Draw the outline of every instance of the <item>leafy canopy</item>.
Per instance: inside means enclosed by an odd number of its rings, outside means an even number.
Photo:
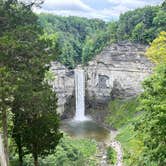
[[[145,165],[143,164],[148,165],[161,166],[166,165],[166,146],[164,146],[166,143],[166,131],[165,129],[166,119],[166,70],[166,64],[162,64],[157,67],[154,74],[151,77],[144,81],[143,88],[144,86],[144,92],[141,94],[140,99],[139,109],[145,111],[145,116],[141,119],[140,123],[135,126],[138,131],[143,137],[144,147],[145,147],[143,152],[141,156],[140,157],[140,164]]]
[[[153,61],[153,62],[158,64],[161,63],[166,63],[166,31],[162,31],[156,39],[152,42],[150,47],[148,48],[146,53],[147,57]]]

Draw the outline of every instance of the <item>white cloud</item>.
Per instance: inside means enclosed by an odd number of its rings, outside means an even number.
[[[66,16],[75,16],[89,18],[96,18],[101,19],[107,21],[114,20],[112,19],[117,19],[119,15],[116,11],[104,9],[105,10],[96,11],[98,10],[93,10],[93,13],[92,11],[90,12],[79,11],[67,10],[48,10],[36,8],[35,7],[34,12],[39,13],[48,13],[57,15]]]
[[[48,10],[65,10],[80,11],[90,11],[92,10],[89,6],[85,4],[80,0],[46,0],[44,4],[42,5],[43,9]]]
[[[120,14],[132,9],[139,8],[137,7],[142,7],[146,5],[153,5],[158,4],[163,0],[102,0],[110,3],[107,8],[98,10],[93,6],[94,8],[91,7],[84,3],[83,4],[83,0],[45,0],[45,3],[43,4],[41,9],[39,8],[35,8],[34,11],[38,13],[44,12],[58,15],[69,16],[77,16],[91,18],[99,18],[105,20],[109,20],[114,18],[118,18]]]
[[[117,18],[119,14],[120,11],[121,13],[121,9],[117,9],[119,10],[117,11],[110,9],[97,10],[90,7],[79,0],[46,0],[44,4],[43,3],[42,8],[34,8],[34,12],[39,13],[48,13],[65,16],[77,16],[91,18],[97,18],[105,20],[109,20],[115,18]]]
[[[125,6],[129,8],[135,8],[142,7],[148,5],[155,5],[160,3],[162,1],[160,0],[106,0],[111,4],[119,6],[120,5]]]

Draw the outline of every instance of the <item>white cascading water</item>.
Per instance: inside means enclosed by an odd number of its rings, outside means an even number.
[[[2,136],[0,133],[0,165],[5,166],[7,166],[6,159],[4,151],[3,140],[2,141]]]
[[[87,120],[87,117],[85,115],[85,81],[84,70],[80,69],[75,69],[75,88],[76,104],[76,113],[74,119],[74,120],[78,121],[82,121]]]

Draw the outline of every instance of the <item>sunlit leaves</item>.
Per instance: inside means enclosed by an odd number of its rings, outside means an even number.
[[[153,61],[153,62],[158,64],[159,63],[166,63],[166,32],[164,31],[162,32],[161,32],[159,36],[151,43],[151,45],[148,49],[146,53],[147,57]]]
[[[140,99],[140,110],[144,110],[145,111],[145,115],[141,120],[140,127],[137,128],[138,132],[143,135],[143,138],[145,149],[142,154],[140,158],[140,163],[148,163],[151,165],[162,166],[166,164],[165,157],[165,153],[166,149],[164,145],[165,145],[166,141],[166,132],[165,128],[166,120],[166,64],[165,64],[158,66],[154,74],[148,79],[144,82],[144,92],[141,94]]]

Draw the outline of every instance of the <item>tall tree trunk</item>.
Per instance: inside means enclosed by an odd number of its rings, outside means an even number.
[[[22,151],[21,140],[20,140],[20,144],[18,145],[18,153],[19,153],[19,166],[23,166],[23,151]],[[21,138],[20,138],[21,139]]]
[[[2,112],[2,120],[3,134],[4,149],[4,151],[6,159],[7,166],[9,166],[9,162],[8,149],[8,138],[7,123],[7,114],[5,109],[3,109]]]
[[[34,156],[34,166],[38,166],[38,155],[36,153]]]
[[[6,157],[4,153],[4,148],[3,141],[1,133],[0,134],[0,165],[3,166],[7,166],[6,159]]]

